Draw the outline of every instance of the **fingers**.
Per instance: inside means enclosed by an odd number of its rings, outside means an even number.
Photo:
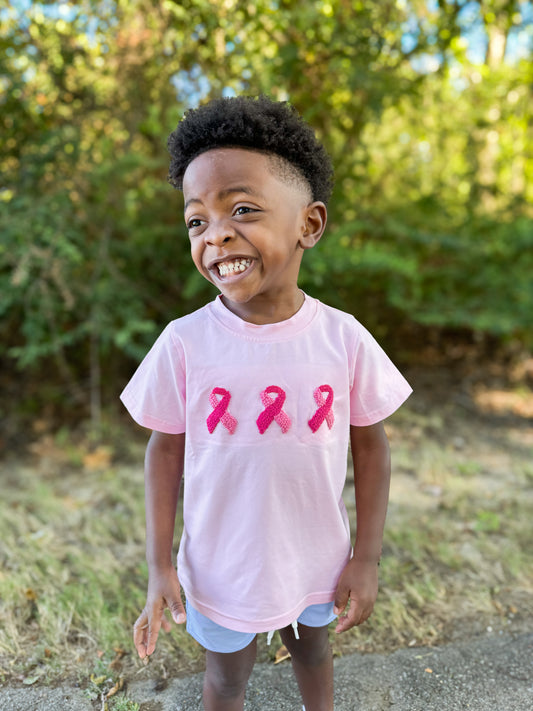
[[[134,644],[141,660],[150,655],[155,651],[157,639],[161,628],[166,632],[170,632],[172,625],[165,616],[164,612],[166,605],[163,600],[159,603],[154,604],[151,608],[145,607],[143,611],[135,623],[133,630]],[[176,624],[183,624],[186,620],[185,610],[182,602],[180,598],[168,604],[173,619]]]
[[[364,622],[370,615],[373,609],[373,601],[369,600],[354,591],[353,586],[341,580],[336,593],[334,609],[334,613],[339,616],[338,623],[335,630],[336,633],[342,633]]]
[[[152,615],[148,622],[146,649],[146,656],[150,656],[155,650],[157,640],[164,616],[162,609],[159,615]]]
[[[169,608],[173,619],[176,624],[181,624],[185,623],[186,619],[186,615],[184,607],[181,598],[180,598],[169,603]]]
[[[344,611],[348,603],[349,599],[349,588],[341,588],[340,585],[337,590],[334,605],[334,615],[341,615]]]
[[[134,625],[133,634],[134,644],[140,658],[144,659],[146,656],[147,639],[148,627],[148,616],[145,608],[137,620]]]
[[[134,644],[140,658],[143,659],[147,656],[151,655],[155,650],[156,644],[160,629],[162,626],[167,632],[170,628],[170,624],[164,616],[164,608],[160,606],[154,606],[150,612],[146,606],[143,611],[135,623],[133,630]]]
[[[352,598],[350,601],[350,605],[346,614],[340,616],[335,631],[338,634],[346,631],[365,622],[371,615],[373,608],[373,604],[362,605],[356,600]]]
[[[352,558],[345,568],[341,576],[337,587],[334,610],[335,614],[340,615],[336,629],[337,633],[345,632],[355,626],[362,624],[372,614],[378,591],[378,582],[377,567],[374,562]]]
[[[358,612],[356,609],[356,605],[352,603],[348,610],[347,614],[339,617],[337,627],[336,625],[335,632],[339,634],[346,631],[359,624],[358,616]]]
[[[152,614],[148,616],[147,622],[143,630],[142,644],[137,649],[141,659],[152,654],[155,650],[157,641],[161,627],[166,631],[170,631],[170,624],[166,618],[165,618],[163,609],[159,608],[157,612],[152,612]]]
[[[180,625],[186,622],[186,616],[185,609],[180,598],[179,600],[173,602],[168,605],[173,620],[176,624]],[[165,632],[170,632],[172,628],[170,621],[163,615],[161,619],[161,625]]]

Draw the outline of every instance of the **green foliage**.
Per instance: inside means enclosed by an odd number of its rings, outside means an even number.
[[[500,515],[496,512],[492,511],[480,511],[477,516],[477,519],[475,525],[475,529],[477,532],[490,533],[494,533],[500,531],[501,525]]]
[[[303,264],[302,287],[385,331],[400,318],[435,327],[459,327],[530,342],[532,321],[533,159],[529,87],[533,77],[530,56],[505,54],[520,32],[528,34],[527,7],[512,3],[448,3],[323,0],[310,3],[283,0],[242,4],[232,0],[153,3],[149,0],[65,3],[30,3],[20,0],[1,11],[0,49],[1,217],[0,266],[0,333],[8,358],[37,377],[44,373],[66,389],[67,400],[97,406],[100,396],[115,400],[117,374],[127,372],[144,353],[165,322],[203,304],[214,292],[191,268],[179,196],[166,183],[167,159],[164,141],[186,108],[214,96],[263,92],[293,102],[320,135],[335,160],[337,184],[330,208],[328,233]],[[476,22],[486,30],[486,56],[473,58],[468,46],[470,25]]]
[[[111,705],[112,711],[139,711],[140,707],[138,703],[132,701],[126,697],[122,696],[112,701]]]

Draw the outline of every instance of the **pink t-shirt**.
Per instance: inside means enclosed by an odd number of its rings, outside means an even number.
[[[168,324],[120,396],[133,418],[144,427],[167,433],[186,433],[184,480],[184,524],[178,556],[178,576],[189,602],[204,615],[227,628],[244,632],[262,632],[281,628],[293,622],[308,605],[333,601],[338,580],[351,554],[350,528],[342,496],[346,473],[350,425],[361,426],[373,425],[393,413],[411,393],[411,388],[370,334],[351,316],[307,296],[303,306],[290,320],[259,326],[244,321],[225,308],[220,297],[202,309]]]

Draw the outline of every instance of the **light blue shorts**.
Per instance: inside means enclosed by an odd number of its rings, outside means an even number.
[[[231,630],[217,624],[196,610],[188,602],[186,603],[187,621],[186,625],[188,633],[207,650],[219,653],[231,653],[239,651],[248,646],[257,635],[253,633],[246,633]],[[311,627],[323,627],[331,623],[336,617],[333,611],[334,603],[330,603],[311,605],[304,610],[292,626],[296,629],[296,623]]]

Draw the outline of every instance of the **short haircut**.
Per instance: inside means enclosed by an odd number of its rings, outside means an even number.
[[[190,162],[206,151],[219,148],[242,148],[256,151],[281,158],[293,168],[293,177],[303,177],[308,185],[313,199],[327,204],[333,187],[333,172],[331,160],[324,147],[317,139],[312,129],[289,103],[274,101],[263,95],[256,98],[244,96],[216,99],[198,108],[187,111],[175,130],[169,135],[168,146],[171,157],[168,179],[173,186],[181,190],[183,186],[183,176]],[[288,178],[287,171],[281,170],[282,178]],[[281,168],[281,162],[276,160],[273,169],[277,164]]]

